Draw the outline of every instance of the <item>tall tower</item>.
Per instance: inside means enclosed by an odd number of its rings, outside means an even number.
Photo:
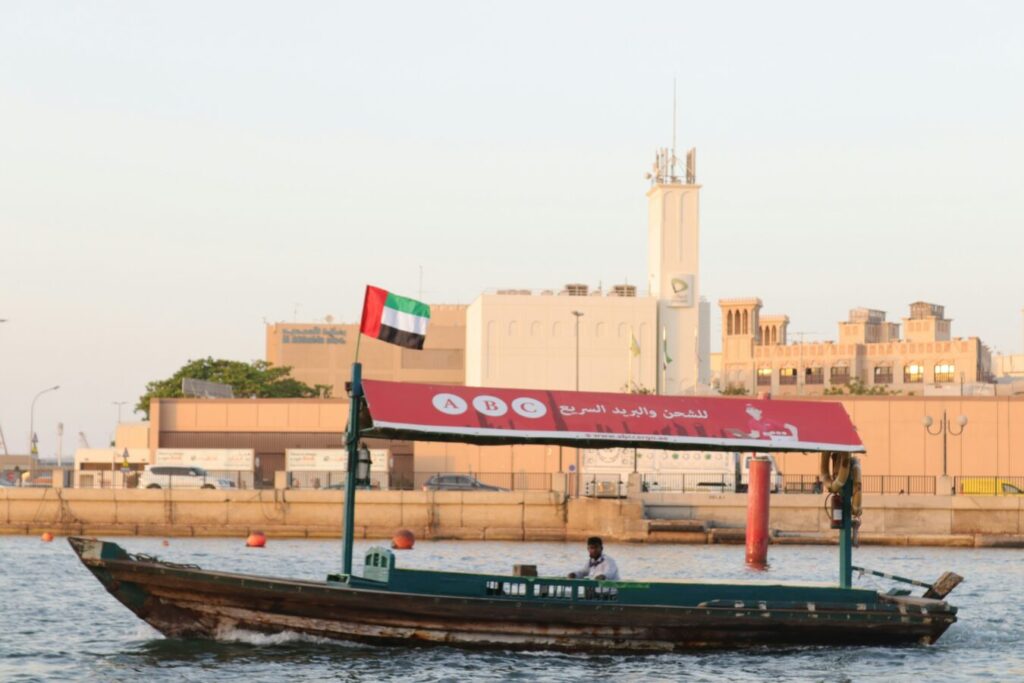
[[[789,321],[787,316],[763,317],[759,314],[762,304],[760,298],[719,299],[722,321],[722,340],[721,387],[747,388],[753,396],[759,392],[756,379],[755,346],[779,344],[779,327],[781,324],[782,343],[785,344],[785,331]],[[771,391],[772,372],[768,371],[769,384],[759,386],[766,391]]]
[[[684,175],[679,175],[679,162],[673,149],[659,149],[652,171],[647,177],[652,181],[647,196],[649,201],[648,246],[649,291],[658,301],[658,391],[664,394],[689,394],[701,392],[710,377],[709,335],[700,332],[707,327],[709,306],[701,304],[699,293],[699,194],[701,186],[696,183],[696,152],[693,148],[687,153]]]

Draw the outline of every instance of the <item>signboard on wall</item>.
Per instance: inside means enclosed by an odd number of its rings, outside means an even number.
[[[674,307],[692,307],[694,304],[694,281],[695,279],[693,274],[677,274],[670,277],[670,297],[669,304]]]
[[[346,344],[346,329],[340,326],[317,326],[309,327],[282,328],[281,332],[282,344]]]
[[[155,459],[155,465],[174,466],[197,466],[209,470],[238,471],[252,472],[254,468],[255,458],[253,449],[157,449]]]
[[[309,471],[330,472],[343,472],[347,471],[348,454],[346,449],[286,449],[286,471],[293,472]],[[371,472],[389,472],[389,449],[369,449],[371,457]]]

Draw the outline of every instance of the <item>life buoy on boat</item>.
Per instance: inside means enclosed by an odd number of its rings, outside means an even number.
[[[861,466],[859,458],[851,458],[851,470],[853,478],[853,491],[851,501],[851,513],[854,518],[859,518],[862,514],[863,510],[862,503],[862,479]]]
[[[820,476],[824,486],[831,493],[837,493],[842,489],[850,475],[852,457],[847,453],[822,453],[820,460]]]

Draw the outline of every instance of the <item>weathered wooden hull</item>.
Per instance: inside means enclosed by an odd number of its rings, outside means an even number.
[[[347,582],[309,582],[206,571],[193,567],[129,557],[115,545],[89,539],[70,540],[83,561],[112,595],[152,626],[169,637],[225,638],[240,630],[268,633],[293,632],[328,638],[379,644],[448,644],[462,647],[578,651],[666,651],[707,647],[744,647],[761,644],[870,644],[933,643],[955,620],[955,609],[939,601],[929,601],[930,610],[886,602],[838,604],[703,601],[696,605],[639,605],[616,602],[571,603],[500,597],[473,597],[380,590],[359,584],[358,576]]]

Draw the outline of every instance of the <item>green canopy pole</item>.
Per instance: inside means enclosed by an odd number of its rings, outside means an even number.
[[[851,588],[853,571],[852,558],[852,499],[854,484],[852,470],[850,475],[841,490],[842,504],[842,525],[839,540],[839,554],[840,588]]]
[[[348,451],[348,462],[345,492],[343,545],[343,574],[351,575],[352,567],[356,473],[358,458],[359,434],[359,416],[363,393],[361,382],[361,366],[360,362],[354,362],[352,368],[352,377],[349,394],[350,398],[350,413],[346,438],[346,443]]]

